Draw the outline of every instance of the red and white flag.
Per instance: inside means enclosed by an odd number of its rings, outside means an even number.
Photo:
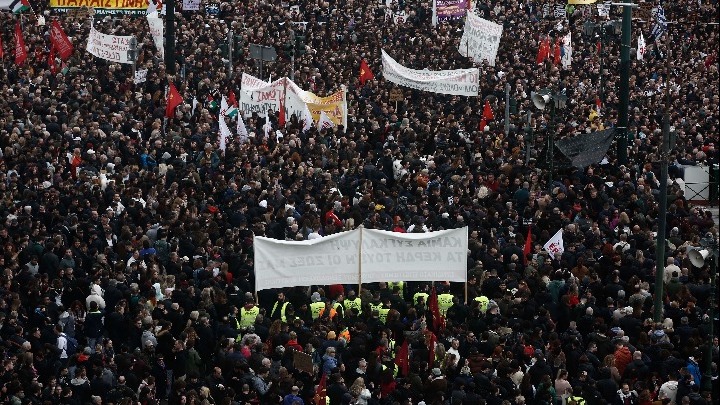
[[[15,65],[22,65],[25,61],[27,59],[28,55],[24,40],[22,35],[22,31],[19,20],[18,22],[17,20],[15,28]]]
[[[543,247],[546,251],[550,253],[554,258],[557,253],[562,254],[564,251],[563,235],[563,231],[561,228],[556,234],[547,241]]]
[[[333,121],[326,115],[324,111],[320,111],[320,116],[318,122],[318,130],[327,129],[333,128],[335,125]]]
[[[638,60],[643,60],[645,52],[646,52],[646,43],[643,35],[641,31],[640,34],[638,38],[637,53],[636,58]]]
[[[51,23],[50,28],[50,37],[51,41],[56,53],[62,60],[66,60],[72,55],[73,51],[73,46],[57,20]]]

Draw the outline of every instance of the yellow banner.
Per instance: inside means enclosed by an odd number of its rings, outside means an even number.
[[[50,8],[56,9],[56,11],[66,11],[83,7],[94,8],[96,14],[144,14],[147,9],[148,4],[147,0],[49,0]]]
[[[309,110],[316,123],[319,119],[321,111],[325,111],[326,115],[337,125],[343,124],[344,115],[343,100],[343,93],[341,90],[326,97],[320,97],[310,92],[306,92],[304,96],[309,96],[306,102]]]
[[[575,5],[585,5],[592,4],[596,3],[597,0],[568,0],[568,4]]]

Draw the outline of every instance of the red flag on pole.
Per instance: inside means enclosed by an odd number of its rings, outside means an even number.
[[[24,40],[22,35],[22,31],[19,20],[18,22],[17,20],[15,28],[15,65],[22,65],[26,60],[28,55]]]
[[[429,354],[428,363],[430,368],[432,368],[435,362],[435,348],[437,341],[437,339],[434,333],[430,332],[430,335],[428,341]]]
[[[374,79],[374,76],[369,67],[366,61],[363,59],[361,62],[360,69],[360,73],[359,80],[361,84],[361,85],[365,85],[366,81]]]
[[[278,119],[278,124],[279,128],[284,128],[286,124],[285,108],[284,101],[281,97],[280,103]]]
[[[407,376],[409,369],[409,354],[408,339],[405,339],[403,343],[396,354],[395,363],[398,367],[399,371],[402,376]]]
[[[175,115],[175,111],[176,107],[180,105],[183,101],[182,97],[178,91],[173,83],[170,83],[167,99],[166,109],[165,116],[168,118],[173,118]]]
[[[48,59],[48,66],[50,70],[53,75],[57,74],[57,68],[55,63],[56,51],[55,47],[56,46],[52,45],[49,52]]]
[[[429,299],[428,304],[428,308],[432,317],[432,325],[428,325],[435,332],[440,331],[444,326],[444,321],[439,309],[437,294],[435,287],[433,286]]]
[[[66,60],[72,55],[73,51],[73,46],[57,20],[53,21],[50,27],[50,37],[52,44],[55,48],[57,53],[62,60]]]
[[[537,64],[541,64],[549,57],[550,51],[550,43],[549,38],[546,37],[546,38],[541,41],[539,48],[538,54],[536,58],[536,62]]]
[[[528,228],[528,230],[527,234],[523,251],[523,264],[527,266],[527,257],[531,252],[532,245],[531,224]]]
[[[555,65],[559,65],[561,61],[561,45],[560,38],[558,38],[555,43],[554,48],[554,58],[553,62]]]
[[[487,121],[492,120],[494,119],[494,115],[488,100],[486,100],[485,103],[481,119],[478,130],[480,131],[484,131],[485,126],[487,125]]]
[[[4,51],[2,39],[2,37],[0,34],[0,59],[3,59],[4,57]]]
[[[237,107],[238,105],[238,101],[237,103],[236,97],[233,91],[231,90],[230,89],[228,96],[228,104],[231,106]]]
[[[314,397],[314,401],[315,405],[327,405],[327,397],[326,393],[327,381],[327,374],[323,374],[316,390]]]

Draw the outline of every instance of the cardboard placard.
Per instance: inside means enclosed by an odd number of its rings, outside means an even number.
[[[298,351],[294,351],[293,356],[293,364],[296,369],[307,372],[307,373],[312,374],[313,372],[313,368],[312,357],[308,354]]]
[[[390,90],[389,95],[389,101],[394,102],[399,101],[403,101],[404,99],[404,94],[402,90],[397,88],[394,88]]]

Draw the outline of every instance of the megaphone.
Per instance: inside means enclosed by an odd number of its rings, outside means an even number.
[[[547,94],[534,93],[532,96],[532,100],[534,105],[540,110],[544,110],[546,106],[550,101],[551,100],[551,96]]]
[[[700,268],[704,266],[706,258],[710,255],[710,251],[706,249],[698,250],[700,249],[695,249],[688,252],[688,256],[693,266]]]

